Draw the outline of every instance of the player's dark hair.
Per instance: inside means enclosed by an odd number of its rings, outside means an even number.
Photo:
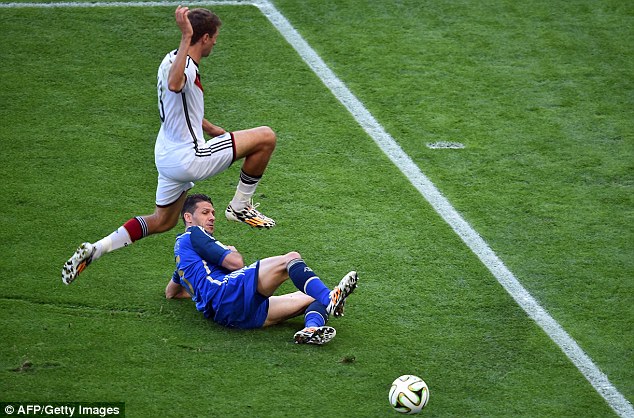
[[[206,9],[200,8],[189,10],[188,17],[192,26],[193,32],[191,40],[191,45],[195,44],[207,32],[211,38],[214,36],[222,24],[222,23],[218,16]]]
[[[197,204],[201,202],[209,202],[213,207],[213,203],[210,197],[204,194],[197,193],[199,194],[193,194],[188,196],[185,201],[183,207],[181,211],[181,218],[186,226],[184,215],[186,213],[194,214]]]

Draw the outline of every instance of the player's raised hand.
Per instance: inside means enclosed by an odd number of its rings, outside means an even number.
[[[180,29],[183,36],[191,37],[193,34],[193,29],[190,22],[188,18],[189,8],[185,6],[183,7],[179,5],[175,11],[175,16],[176,22]]]

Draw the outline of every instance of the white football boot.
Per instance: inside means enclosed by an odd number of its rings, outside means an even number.
[[[95,247],[89,243],[82,243],[79,247],[68,261],[64,265],[62,271],[62,280],[64,284],[68,285],[73,282],[82,271],[92,262],[95,251]]]
[[[336,334],[336,330],[332,327],[328,326],[322,326],[320,327],[307,327],[295,333],[294,338],[295,344],[312,344],[321,345],[325,344],[334,338]]]
[[[330,293],[330,302],[326,308],[327,313],[336,317],[343,316],[343,311],[345,299],[352,293],[357,286],[358,276],[355,271],[351,271],[342,278],[340,282]]]

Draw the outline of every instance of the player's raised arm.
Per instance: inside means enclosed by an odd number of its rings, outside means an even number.
[[[168,78],[168,87],[170,91],[177,92],[181,91],[186,81],[186,77],[184,72],[187,60],[189,48],[190,46],[193,34],[193,29],[188,17],[189,9],[185,7],[178,6],[175,12],[175,16],[176,22],[181,31],[181,39],[176,58],[171,67]]]

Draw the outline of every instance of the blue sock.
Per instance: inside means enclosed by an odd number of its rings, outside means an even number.
[[[325,306],[329,305],[330,299],[330,291],[321,280],[305,263],[302,259],[298,258],[289,262],[287,269],[290,277],[297,289],[317,300]]]
[[[307,308],[305,312],[305,327],[320,327],[326,324],[328,317],[326,310],[326,306],[321,303],[317,301],[313,301]]]

